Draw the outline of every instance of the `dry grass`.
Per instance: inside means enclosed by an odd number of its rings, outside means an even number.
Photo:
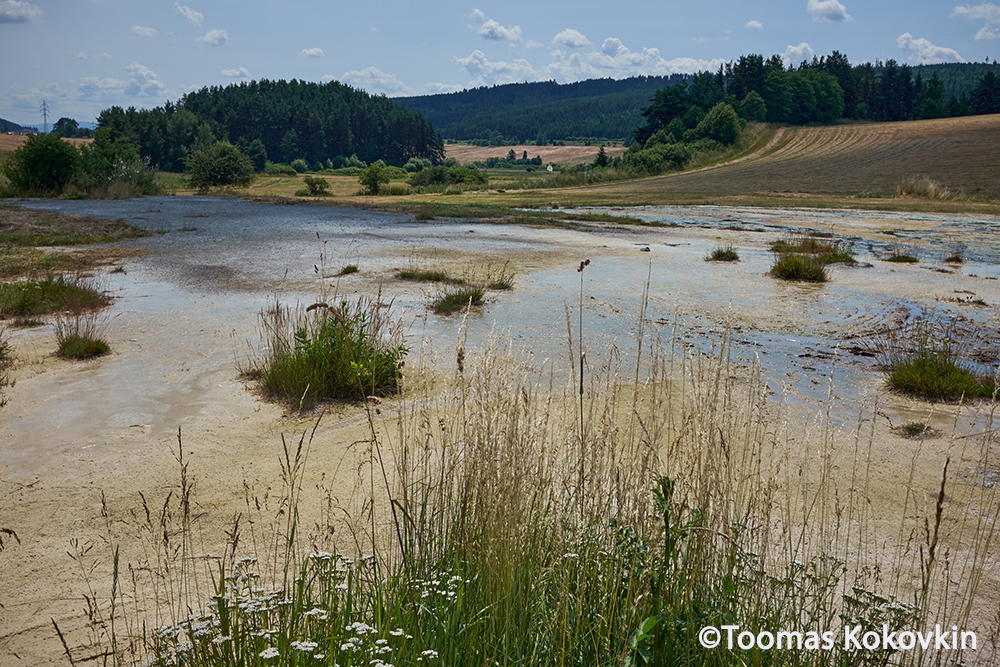
[[[554,146],[516,145],[497,147],[482,147],[469,144],[445,144],[446,157],[454,157],[463,165],[478,161],[484,161],[490,157],[507,157],[509,151],[513,150],[518,158],[522,158],[525,151],[530,159],[540,155],[544,165],[550,162],[562,165],[573,165],[592,162],[600,150],[600,144],[585,146],[580,145]],[[622,145],[611,147],[606,147],[605,152],[610,158],[622,155],[626,151]]]
[[[886,123],[849,124],[821,127],[781,127],[763,148],[738,160],[697,171],[646,179],[637,189],[644,191],[724,194],[794,192],[849,196],[868,191],[892,197],[898,184],[917,171],[938,183],[941,188],[975,197],[1000,197],[1000,166],[994,158],[1000,151],[1000,114],[960,118]],[[634,187],[639,184],[620,184],[608,187],[613,190]]]

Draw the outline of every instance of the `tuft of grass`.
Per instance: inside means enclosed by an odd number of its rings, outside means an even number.
[[[730,244],[714,248],[711,252],[705,259],[705,261],[732,262],[740,261],[738,253],[734,246]]]
[[[348,275],[359,272],[359,267],[355,265],[345,265],[340,271],[337,275],[343,276]]]
[[[770,275],[783,280],[809,282],[827,282],[828,278],[825,261],[814,256],[788,252],[777,254],[770,271]]]
[[[478,286],[462,286],[446,291],[433,302],[431,306],[435,313],[441,315],[449,315],[469,307],[477,307],[483,305],[485,294],[485,288]]]
[[[902,431],[909,437],[914,438],[923,435],[929,428],[927,425],[919,422],[907,423],[902,427]]]
[[[770,251],[781,254],[790,253],[810,255],[820,259],[824,264],[843,263],[851,264],[855,263],[855,253],[852,246],[838,241],[833,242],[821,240],[815,236],[807,236],[802,238],[778,240],[771,245]]]
[[[57,318],[55,326],[55,334],[58,345],[58,356],[69,359],[85,359],[104,355],[110,353],[110,347],[103,335],[103,327],[96,314],[92,312],[77,312],[69,316]]]
[[[963,256],[961,252],[956,252],[956,253],[945,258],[943,260],[944,263],[955,264],[963,264],[965,261]]]
[[[260,314],[264,356],[241,371],[244,377],[257,381],[265,394],[301,410],[310,408],[323,400],[391,395],[400,391],[403,362],[408,348],[403,344],[401,323],[391,321],[387,313],[389,307],[377,300],[362,298],[352,304],[345,300],[332,305],[319,301],[302,310],[292,311],[278,303]]]
[[[452,277],[443,270],[429,269],[405,269],[397,272],[396,277],[402,280],[417,282],[437,282],[458,285],[466,284],[464,279]]]
[[[111,304],[112,298],[107,293],[99,289],[87,280],[77,277],[71,278],[61,275],[50,275],[42,279],[34,279],[20,282],[0,284],[0,317],[7,318],[13,317],[28,318],[60,311],[71,311],[76,312],[97,310]]]
[[[890,372],[887,383],[891,389],[916,397],[932,400],[954,400],[962,397],[977,398],[990,398],[994,392],[992,379],[977,376],[974,372],[964,367],[946,352],[940,349],[925,349],[918,352],[908,359],[894,366]]]
[[[493,271],[492,267],[487,267],[487,277],[485,281],[487,289],[497,291],[505,291],[514,289],[514,283],[515,273],[507,271],[510,263],[508,260],[499,271],[498,275],[493,275]]]
[[[975,331],[960,330],[954,322],[944,324],[922,318],[903,329],[892,332],[884,339],[873,341],[871,347],[887,374],[887,387],[901,393],[928,400],[954,400],[962,398],[992,398],[996,389],[993,378],[974,371],[971,363],[966,361],[966,349],[976,344]]]

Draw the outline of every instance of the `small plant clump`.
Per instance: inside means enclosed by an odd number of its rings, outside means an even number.
[[[740,259],[737,251],[733,245],[729,244],[730,245],[716,247],[712,251],[705,259],[705,261],[730,262],[738,262]]]
[[[359,267],[355,265],[345,265],[340,271],[338,275],[343,276],[348,275],[359,272]]]
[[[308,187],[296,191],[293,195],[302,197],[307,196],[328,196],[330,184],[326,179],[319,177],[307,176],[303,178],[303,183]]]
[[[956,264],[963,264],[965,261],[963,255],[960,253],[955,253],[943,259],[943,263]]]
[[[441,315],[453,314],[468,307],[477,307],[483,305],[485,294],[485,289],[477,286],[466,286],[446,291],[432,303],[432,308],[435,313]]]
[[[466,284],[464,279],[452,277],[442,270],[428,269],[405,269],[397,272],[396,276],[398,279],[415,282],[437,282],[458,285]]]
[[[104,338],[97,317],[91,313],[78,313],[67,318],[59,317],[56,322],[55,331],[59,356],[69,359],[86,359],[104,355],[110,353],[110,346]]]
[[[888,257],[887,257],[885,261],[896,263],[910,263],[908,264],[918,263],[919,261],[916,257],[906,254],[894,254]]]
[[[907,423],[902,427],[902,431],[909,437],[913,438],[924,435],[929,429],[927,425],[919,422]]]
[[[11,317],[28,318],[60,311],[67,311],[77,312],[100,309],[110,304],[111,296],[81,278],[68,278],[62,275],[50,275],[42,279],[35,279],[19,282],[0,284],[0,317]]]
[[[828,278],[825,262],[819,257],[791,252],[784,252],[777,255],[770,271],[770,275],[783,280],[809,282],[827,282]]]
[[[402,342],[401,324],[390,322],[383,304],[376,300],[360,299],[353,305],[344,300],[335,305],[317,301],[302,312],[292,312],[279,304],[261,314],[266,356],[243,371],[245,377],[258,381],[266,394],[306,410],[323,400],[390,395],[399,392],[406,347]]]
[[[779,254],[788,253],[802,254],[816,257],[826,264],[842,263],[855,264],[855,253],[853,247],[837,241],[833,242],[825,241],[811,236],[797,239],[784,239],[774,242],[771,246],[771,251]]]

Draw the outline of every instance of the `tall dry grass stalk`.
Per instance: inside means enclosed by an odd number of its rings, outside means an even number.
[[[449,378],[418,376],[398,403],[365,402],[371,432],[357,461],[359,493],[348,507],[322,497],[320,517],[302,515],[314,502],[302,481],[315,431],[284,451],[280,491],[251,498],[223,535],[202,535],[190,511],[191,479],[179,449],[180,486],[157,505],[144,501],[131,520],[147,548],[141,568],[127,565],[132,589],[111,588],[118,602],[101,607],[104,644],[110,639],[116,661],[144,654],[156,665],[440,664],[913,665],[986,663],[990,626],[976,593],[991,574],[998,496],[994,489],[962,482],[945,468],[939,489],[921,490],[922,440],[912,457],[909,480],[896,480],[906,499],[898,515],[880,506],[881,465],[875,451],[877,404],[862,409],[852,429],[836,429],[829,409],[810,423],[770,398],[758,368],[733,361],[726,335],[711,350],[680,354],[656,339],[642,340],[646,323],[643,315],[636,364],[627,368],[614,348],[599,367],[584,355],[579,376],[555,367],[533,368],[505,340],[493,339],[475,354],[460,339]],[[850,647],[825,650],[707,650],[697,642],[700,628],[730,624],[752,631],[842,632],[843,625],[860,624],[873,631],[959,626],[980,631],[978,652],[856,650]],[[988,470],[995,447],[991,411],[985,434],[951,439],[951,459]]]

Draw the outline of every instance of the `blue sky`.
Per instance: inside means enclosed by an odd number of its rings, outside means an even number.
[[[893,58],[906,63],[979,62],[1000,56],[1000,3],[961,4],[923,0],[791,0],[752,2],[742,0],[578,1],[510,0],[331,2],[288,0],[279,4],[223,0],[0,0],[0,116],[21,124],[41,124],[39,105],[46,100],[50,123],[64,115],[86,123],[110,105],[150,108],[199,88],[256,79],[338,80],[368,91],[393,96],[445,92],[482,85],[553,79],[560,82],[717,69],[719,64],[749,53],[778,54],[793,62],[838,50],[855,63]]]

